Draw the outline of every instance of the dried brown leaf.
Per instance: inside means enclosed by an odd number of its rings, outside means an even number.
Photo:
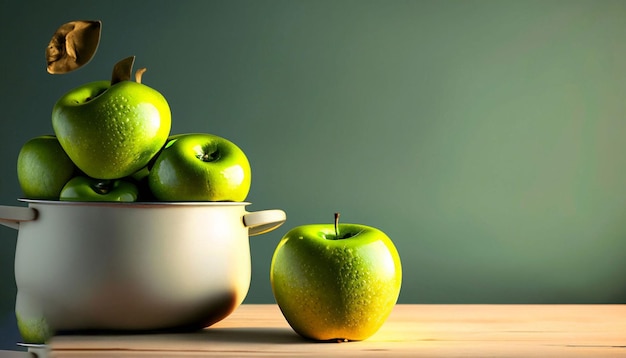
[[[46,49],[47,71],[52,74],[64,74],[76,70],[89,62],[95,54],[99,44],[101,32],[101,21],[93,21],[79,20],[66,23],[60,26],[52,37]]]

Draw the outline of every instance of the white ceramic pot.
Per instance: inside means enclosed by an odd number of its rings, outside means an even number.
[[[221,202],[167,203],[84,203],[52,201],[22,200],[28,203],[28,207],[0,206],[0,223],[19,230],[15,258],[15,275],[18,292],[15,309],[19,319],[43,319],[52,331],[99,330],[143,330],[194,329],[208,326],[228,316],[243,300],[247,294],[251,277],[251,264],[249,237],[273,230],[285,222],[286,216],[283,210],[246,211],[246,203]]]

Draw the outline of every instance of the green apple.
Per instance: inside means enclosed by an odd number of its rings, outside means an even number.
[[[204,133],[189,133],[174,136],[167,143],[156,159],[148,177],[150,190],[157,199],[163,201],[232,201],[239,202],[244,201],[248,194],[251,183],[251,170],[249,162],[244,152],[232,142],[226,139],[215,135]]]
[[[65,201],[92,201],[102,202],[106,201],[121,202],[133,202],[137,200],[139,192],[137,186],[133,183],[123,179],[105,180],[95,179],[83,176],[76,176],[67,182],[60,194],[60,200]]]
[[[141,83],[141,77],[137,76],[137,82],[130,80],[128,76],[117,76],[115,70],[112,81],[97,81],[85,84],[74,89],[65,94],[55,103],[52,113],[52,125],[61,145],[77,167],[90,177],[100,179],[116,179],[128,176],[142,169],[164,145],[171,129],[171,112],[167,101],[158,91]]]
[[[138,196],[137,201],[148,202],[153,202],[158,201],[154,196],[149,188],[148,177],[150,171],[151,165],[150,163],[148,166],[143,168],[139,171],[128,177],[122,178],[127,180],[137,186],[138,192]]]
[[[43,135],[31,139],[23,145],[18,155],[17,162],[17,171],[18,181],[23,193],[26,198],[33,199],[58,200],[61,191],[64,185],[76,174],[77,170],[74,164],[61,146],[57,138],[52,135]]]
[[[16,312],[16,317],[18,330],[21,336],[25,343],[32,344],[44,344],[52,335],[52,331],[47,322],[45,318],[41,317],[34,319],[26,319],[22,317]]]
[[[52,336],[54,329],[45,317],[43,305],[39,300],[21,290],[18,290],[15,302],[15,313],[18,330],[23,340],[23,343],[34,344],[44,344]]]
[[[287,232],[279,243],[273,255],[270,271],[270,280],[274,296],[286,320],[297,333],[306,338],[322,341],[354,341],[363,340],[374,334],[382,326],[394,307],[400,292],[402,275],[400,258],[394,245],[388,236],[377,228],[356,224],[338,224],[338,214],[334,224],[317,224],[298,226]]]

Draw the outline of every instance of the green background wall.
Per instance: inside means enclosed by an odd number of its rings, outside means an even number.
[[[332,221],[333,212],[340,211],[344,221],[373,225],[388,233],[400,251],[405,269],[401,303],[626,303],[626,2],[622,1],[174,1],[85,1],[64,3],[2,0],[0,4],[1,58],[0,205],[21,205],[15,169],[17,152],[30,137],[52,133],[50,114],[54,102],[69,89],[93,80],[108,79],[113,64],[126,56],[137,55],[136,67],[148,67],[144,82],[165,94],[173,111],[173,133],[208,132],[227,137],[242,147],[252,163],[251,211],[277,207],[286,210],[289,221],[273,233],[251,238],[253,275],[247,303],[273,303],[268,275],[271,256],[280,237],[295,225]],[[102,19],[103,38],[93,62],[74,73],[55,77],[45,72],[44,48],[59,24],[76,19]],[[12,269],[17,232],[2,226],[0,230],[0,313],[2,348],[13,348],[16,338],[13,317],[15,286]]]

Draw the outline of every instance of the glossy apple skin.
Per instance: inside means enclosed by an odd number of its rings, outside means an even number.
[[[121,179],[111,180],[107,187],[106,192],[99,192],[98,185],[103,181],[83,176],[76,176],[66,183],[60,194],[60,201],[104,202],[133,202],[137,200],[138,196],[138,189],[136,185],[128,181]]]
[[[165,144],[171,128],[171,112],[166,99],[157,91],[145,85],[131,81],[122,81],[111,86],[109,81],[97,81],[82,85],[70,91],[60,98],[53,107],[52,118],[53,129],[62,147],[78,168],[90,177],[100,179],[116,179],[128,176],[143,168],[161,148]]]
[[[52,135],[45,135],[29,139],[22,147],[18,155],[17,164],[17,174],[19,184],[25,197],[31,199],[58,200],[61,191],[64,185],[77,173],[77,169],[69,157],[62,148],[57,138]]]
[[[244,152],[232,142],[222,137],[206,133],[175,134],[168,142],[156,159],[150,171],[148,178],[149,187],[154,196],[161,201],[228,201],[241,202],[245,200],[249,192],[251,183],[251,170],[249,162]]]
[[[351,234],[348,238],[336,239],[333,225],[318,224],[299,226],[289,231],[278,244],[271,261],[270,280],[274,296],[284,316],[292,328],[303,337],[318,341],[337,340],[365,340],[379,330],[391,312],[399,296],[402,278],[401,261],[395,246],[386,234],[375,228],[362,225],[345,223],[339,225],[340,238]]]

